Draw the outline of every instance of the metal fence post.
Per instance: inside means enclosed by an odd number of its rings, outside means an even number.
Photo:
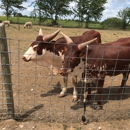
[[[6,37],[6,34],[4,25],[0,23],[0,47],[1,63],[2,73],[3,79],[3,83],[5,88],[6,98],[7,105],[8,115],[9,118],[13,118],[14,116],[14,106],[13,93],[12,86],[11,75],[10,66],[8,53],[8,49]]]

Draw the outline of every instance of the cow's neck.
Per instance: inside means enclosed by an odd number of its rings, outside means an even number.
[[[64,59],[64,55],[62,55],[62,53],[60,51],[56,54],[53,52],[49,50],[43,49],[42,51],[43,55],[38,56],[37,60],[35,61],[34,61],[37,65],[46,67],[50,69],[53,73],[53,74],[57,74],[59,69],[61,68],[63,59]]]

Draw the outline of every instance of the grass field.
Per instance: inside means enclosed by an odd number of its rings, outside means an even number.
[[[35,19],[33,18],[27,17],[29,18],[25,17],[9,17],[9,21],[10,19],[11,23],[16,24],[20,23],[18,24],[24,24],[26,22],[30,21],[35,25],[39,25],[38,20],[36,17]],[[78,22],[77,22],[73,20],[58,20],[59,27],[60,26],[69,28],[70,26],[71,28],[78,27]],[[89,28],[96,28],[101,29],[102,28],[100,24],[101,23],[90,23],[89,26]],[[41,24],[43,26],[47,26],[51,25],[51,20],[49,19],[44,20]],[[0,22],[4,21],[5,19],[6,21],[6,17],[4,16],[0,16]],[[83,23],[83,27],[85,27],[85,23]]]

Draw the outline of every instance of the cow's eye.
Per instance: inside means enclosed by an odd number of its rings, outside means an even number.
[[[37,51],[37,47],[34,47],[33,50],[36,51]]]

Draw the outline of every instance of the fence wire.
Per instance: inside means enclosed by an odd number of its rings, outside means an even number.
[[[46,67],[42,66],[38,66],[38,65],[32,62],[25,62],[22,60],[22,56],[29,47],[25,44],[28,42],[32,42],[25,40],[7,39],[8,47],[8,51],[11,70],[12,85],[14,102],[15,116],[14,118],[18,120],[35,120],[49,122],[54,122],[52,121],[61,122],[81,122],[81,117],[83,113],[83,102],[82,104],[84,84],[81,80],[80,82],[81,76],[78,77],[78,82],[77,86],[79,99],[78,102],[72,102],[73,85],[72,80],[72,76],[69,76],[68,83],[68,87],[67,92],[65,97],[61,98],[58,97],[64,84],[63,83],[63,77],[59,75],[53,76],[51,71]],[[94,104],[96,103],[97,99],[96,87],[92,87],[92,98],[86,109],[86,117],[89,122],[98,121],[119,120],[126,119],[130,118],[130,79],[128,79],[125,92],[121,96],[120,100],[113,100],[116,93],[120,86],[122,78],[122,74],[117,76],[111,76],[113,77],[106,76],[104,85],[103,90],[103,110],[97,110],[93,109]],[[2,72],[0,69],[0,119],[2,120],[8,118],[7,110],[7,106],[5,92],[4,83],[2,77]],[[47,55],[45,58],[49,58]]]

